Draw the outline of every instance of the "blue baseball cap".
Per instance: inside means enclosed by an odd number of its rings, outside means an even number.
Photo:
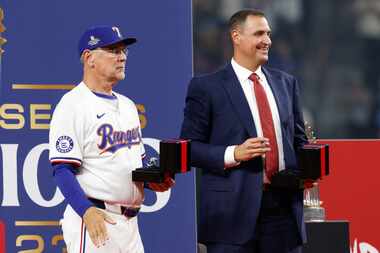
[[[94,26],[87,29],[81,37],[78,45],[79,55],[81,56],[84,50],[89,49],[87,50],[92,50],[97,48],[109,46],[117,43],[122,42],[127,46],[137,42],[136,38],[124,38],[121,34],[119,28],[115,26]]]

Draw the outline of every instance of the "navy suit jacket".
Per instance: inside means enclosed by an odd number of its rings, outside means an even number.
[[[191,150],[192,166],[203,169],[200,185],[200,200],[198,236],[200,242],[216,242],[238,244],[243,244],[253,237],[260,206],[263,187],[263,166],[261,157],[242,163],[238,166],[227,170],[224,169],[224,154],[227,146],[240,144],[250,137],[257,137],[254,121],[246,98],[231,64],[227,64],[223,69],[214,73],[199,77],[194,77],[189,84],[181,133],[181,138],[192,139]],[[286,169],[297,171],[296,150],[306,143],[303,118],[299,104],[299,95],[297,82],[295,78],[281,71],[262,67],[263,71],[272,90],[276,101],[280,116],[285,163]],[[299,230],[302,241],[306,241],[303,218],[303,191],[292,191],[291,196],[291,205]]]

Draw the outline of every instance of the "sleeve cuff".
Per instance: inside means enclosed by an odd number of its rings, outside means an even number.
[[[234,151],[236,147],[236,145],[232,145],[234,146],[228,146],[225,151],[224,156],[224,168],[226,169],[232,167],[234,167],[240,164],[240,162],[235,161],[234,156]]]
[[[83,218],[84,215],[88,208],[93,207],[91,206],[95,206],[88,200],[87,200],[83,203],[81,204],[83,205],[78,206],[77,210],[76,211],[79,216]]]

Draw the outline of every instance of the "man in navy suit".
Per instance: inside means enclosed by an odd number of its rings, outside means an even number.
[[[243,10],[234,14],[229,21],[229,26],[233,49],[233,58],[224,68],[214,73],[192,79],[189,85],[181,134],[181,138],[192,139],[192,166],[203,169],[200,184],[199,231],[199,241],[206,244],[208,253],[287,253],[302,252],[301,246],[305,239],[305,232],[303,218],[303,190],[278,188],[270,183],[273,174],[286,169],[295,174],[300,171],[297,166],[296,151],[307,142],[299,100],[299,93],[296,79],[287,73],[261,66],[267,62],[269,49],[271,45],[271,30],[263,13],[255,10]]]

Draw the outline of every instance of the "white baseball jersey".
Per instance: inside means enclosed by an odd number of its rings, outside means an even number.
[[[70,163],[79,170],[76,178],[87,196],[112,203],[121,204],[127,206],[140,206],[144,198],[144,191],[142,183],[133,182],[131,173],[134,169],[142,167],[142,156],[146,155],[142,141],[140,123],[136,107],[132,101],[123,95],[114,92],[112,96],[101,97],[93,93],[82,81],[78,86],[63,96],[55,109],[51,122],[49,139],[50,145],[50,160],[52,164],[65,163]],[[113,100],[110,104],[107,99]]]

